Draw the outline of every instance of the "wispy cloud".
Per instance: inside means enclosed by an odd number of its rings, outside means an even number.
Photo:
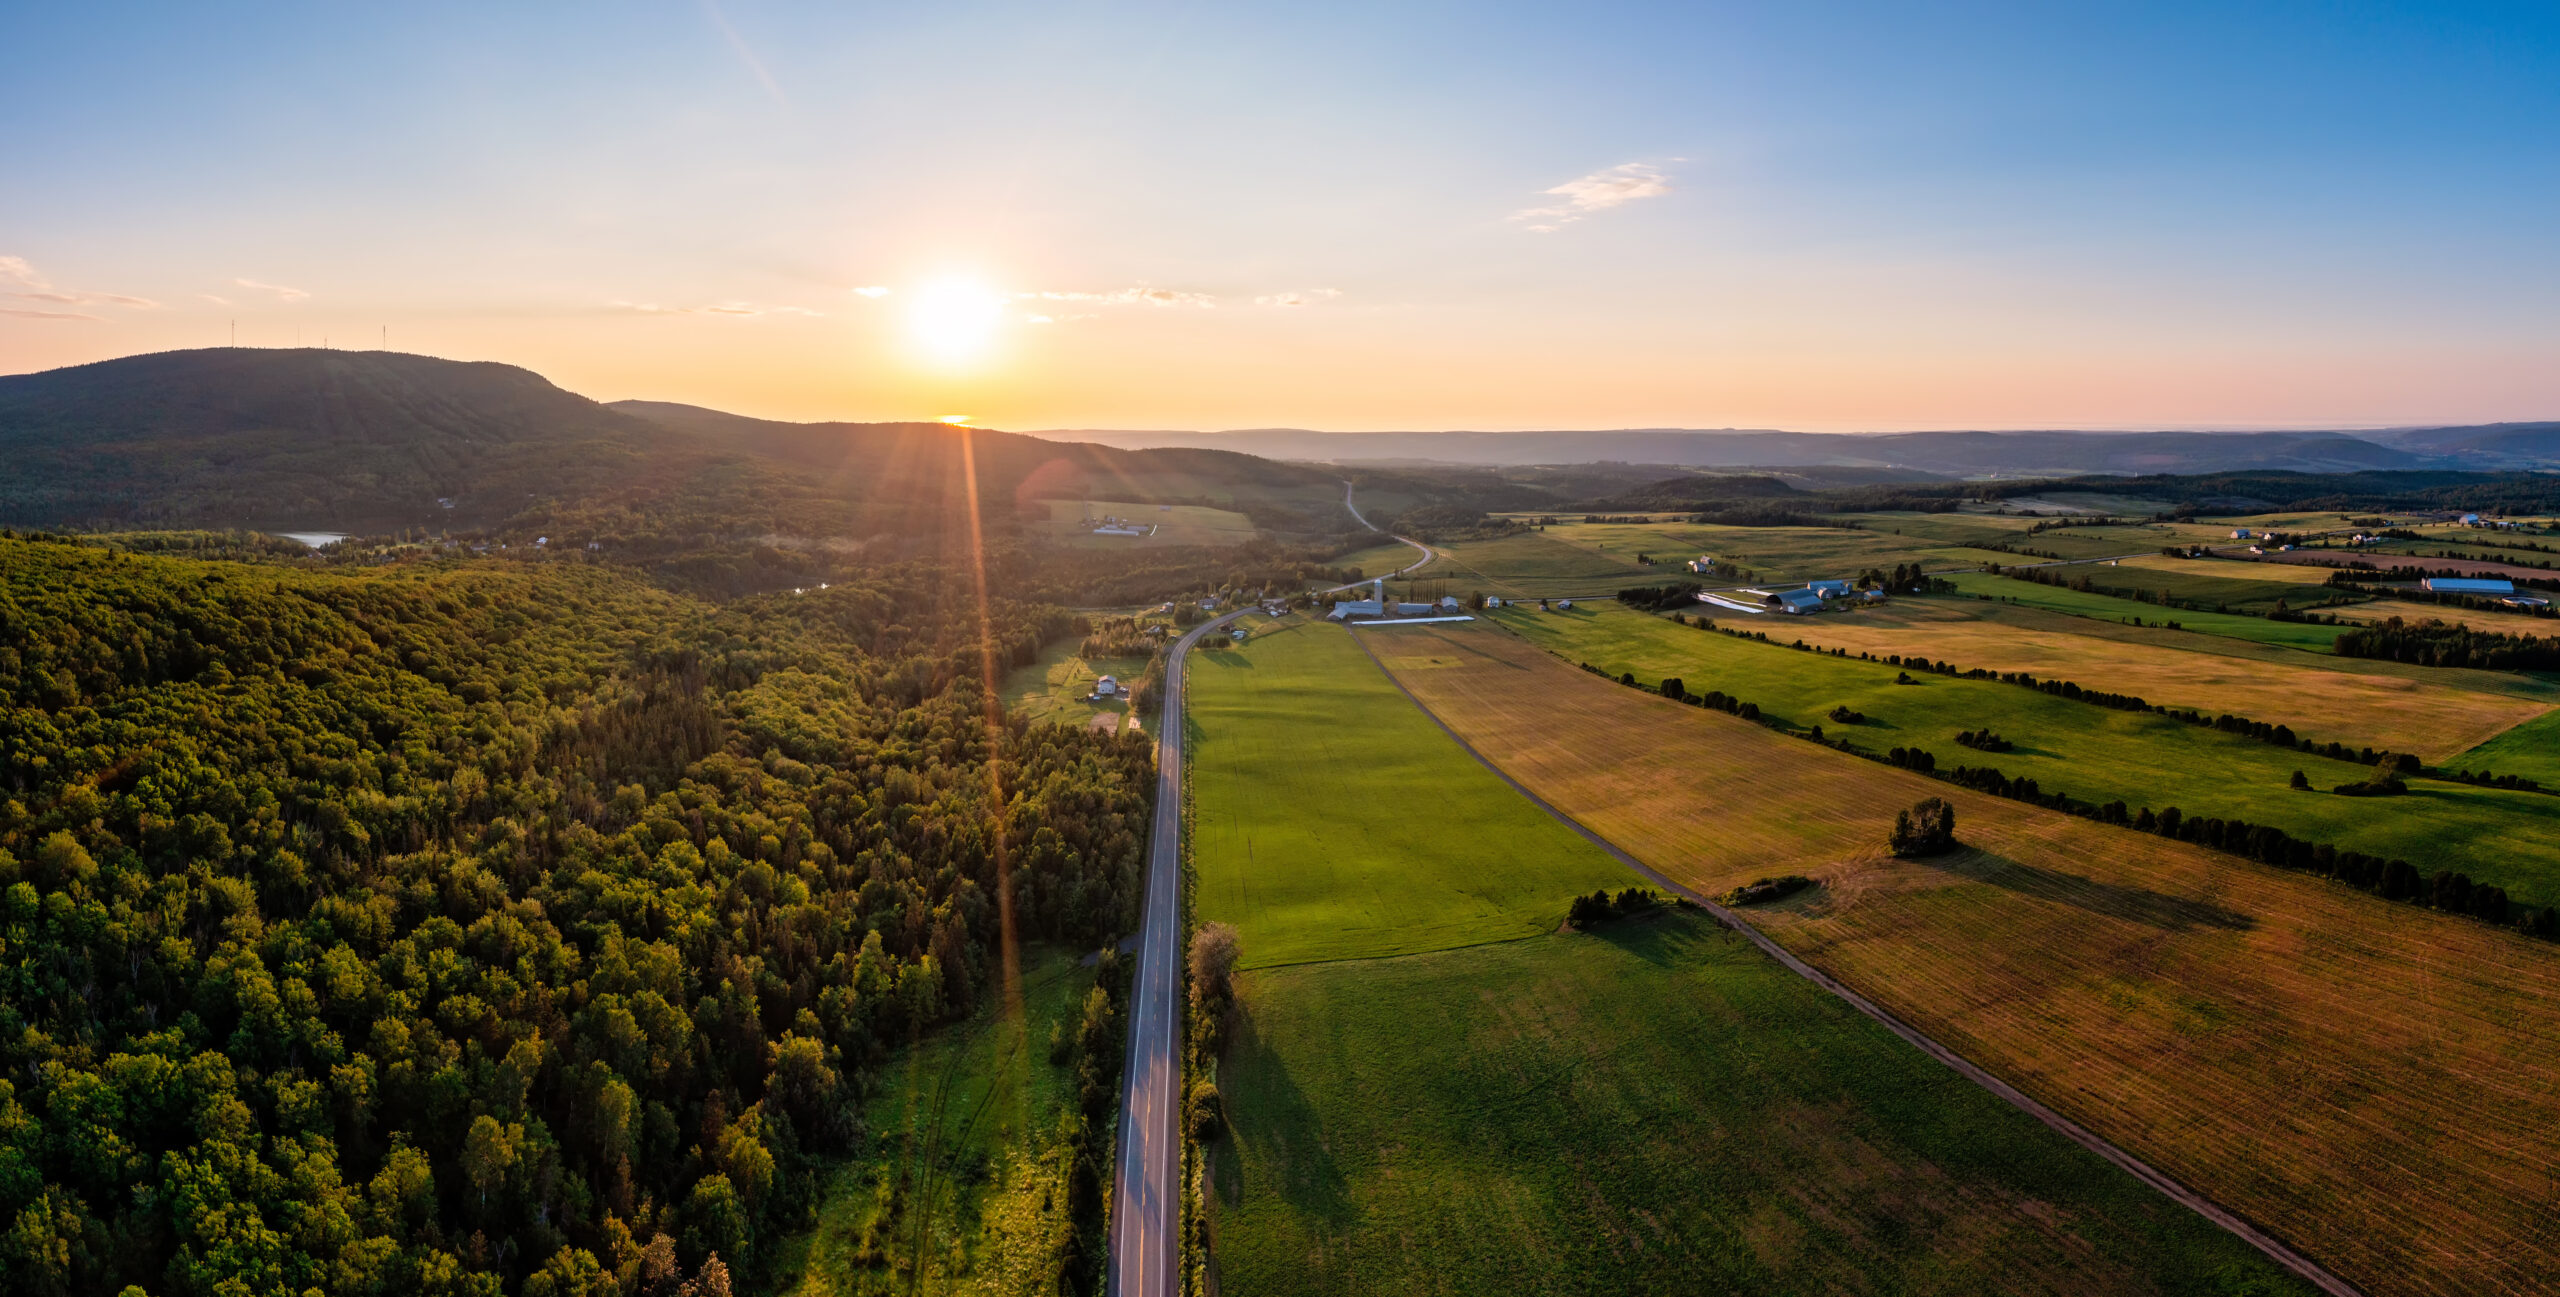
[[[1341,290],[1329,288],[1290,291],[1254,297],[1255,305],[1267,307],[1294,307],[1310,305],[1340,298],[1343,294]]]
[[[721,33],[733,51],[768,94],[779,104],[787,108],[789,102],[778,82],[752,48],[730,23],[717,0],[703,0],[703,10]]]
[[[129,295],[62,288],[52,284],[23,257],[0,255],[0,298],[46,303],[55,306],[118,306],[130,309],[159,309],[161,304],[153,300]],[[76,319],[95,320],[102,318],[85,312],[10,307],[4,313],[21,318]]]
[[[1524,209],[1509,219],[1524,224],[1530,233],[1551,233],[1593,214],[1642,199],[1657,197],[1672,191],[1669,178],[1653,164],[1634,162],[1600,170],[1542,191],[1544,195],[1562,198],[1562,203]]]
[[[891,294],[891,289],[885,286],[873,285],[854,287],[853,292],[859,296],[870,299],[877,299]]]
[[[1217,300],[1213,295],[1139,285],[1128,288],[1101,292],[1045,290],[1012,294],[1018,300],[1090,303],[1100,305],[1144,305],[1162,307],[1214,308]]]
[[[618,312],[648,315],[698,315],[732,319],[744,319],[778,315],[821,317],[823,312],[796,306],[755,304],[732,302],[698,305],[666,305],[657,303],[616,300],[606,304],[608,309]]]
[[[280,301],[288,303],[309,299],[312,295],[307,291],[287,286],[267,283],[243,277],[232,281],[236,286],[271,294]]]

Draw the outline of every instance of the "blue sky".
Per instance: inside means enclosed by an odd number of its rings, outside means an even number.
[[[687,400],[785,418],[965,414],[1008,427],[2248,426],[2548,418],[2560,411],[2560,10],[2550,6],[1829,4],[1636,6],[799,4],[723,3],[376,6],[14,6],[1,15],[0,371],[215,343],[374,345],[525,364],[589,395]]]

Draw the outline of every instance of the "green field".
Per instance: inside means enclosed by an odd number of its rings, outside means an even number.
[[[1410,545],[1396,541],[1389,541],[1329,560],[1330,565],[1357,570],[1363,579],[1387,576],[1412,564],[1422,556]]]
[[[2276,825],[2301,838],[2409,860],[2423,869],[2458,869],[2507,889],[2522,904],[2560,904],[2560,797],[2420,780],[2405,797],[2365,799],[2289,790],[2289,775],[2299,768],[2321,789],[2362,779],[2364,769],[2152,714],[2112,710],[1995,682],[1923,676],[1916,685],[1896,685],[1894,667],[1753,642],[1607,606],[1569,616],[1501,611],[1493,619],[1563,656],[1651,682],[1676,675],[1691,693],[1722,689],[1802,729],[1817,725],[1870,751],[1916,745],[1933,751],[1942,765],[1986,764],[2087,802],[2111,801]],[[2011,752],[1979,755],[1953,742],[1958,731],[1989,727],[2016,744]],[[1844,728],[1827,714],[1843,704],[1868,719]],[[1768,619],[1737,619],[1781,638],[1791,629]],[[2531,776],[2526,762],[2502,756],[2487,765]]]
[[[1230,545],[1246,543],[1255,536],[1255,525],[1242,513],[1198,505],[1155,505],[1122,501],[1053,499],[1046,502],[1049,512],[1047,534],[1051,540],[1081,545],[1118,546]],[[1095,536],[1092,529],[1106,518],[1118,518],[1153,530],[1146,536]]]
[[[1614,555],[1554,538],[1564,527],[1479,541],[1435,545],[1439,557],[1420,575],[1496,595],[1529,598],[1613,593],[1617,589],[1659,578],[1661,574],[1679,570],[1671,564],[1652,570],[1634,564],[1634,550]]]
[[[2237,613],[2198,612],[1983,573],[1959,573],[1947,578],[1962,592],[2104,621],[2158,625],[2174,620],[2187,631],[2327,654],[2344,627],[2278,621]],[[2091,577],[2094,584],[2158,589],[2153,573],[2138,569],[2096,568]]]
[[[1395,629],[1354,632],[1337,625],[1294,618],[1259,629],[1243,650],[1191,656],[1186,683],[1197,913],[1240,929],[1246,967],[1399,954],[1530,936],[1557,926],[1572,895],[1630,882],[1622,866],[1528,802],[1458,748],[1386,678],[1350,636],[1372,635],[1381,654],[1396,653]]]
[[[1668,912],[1600,930],[1399,959],[1264,970],[1243,979],[1246,1016],[1220,1074],[1234,1126],[1212,1159],[1216,1267],[1224,1291],[1255,1294],[1820,1293],[2292,1293],[2302,1289],[2244,1245],[1941,1067],[1701,915]]]
[[[1629,564],[1640,551],[1666,561],[1657,569],[1633,569],[1650,580],[1687,579],[1679,563],[1703,553],[1753,569],[1757,580],[1776,582],[1852,577],[1870,568],[1889,569],[1899,564],[1918,562],[1932,570],[2011,560],[2013,555],[1971,546],[2013,538],[2024,530],[1995,526],[1967,526],[1955,521],[1960,515],[1861,515],[1862,527],[1747,527],[1687,524],[1570,524],[1549,529],[1546,536],[1602,556],[1622,556]]]
[[[2513,774],[2538,781],[2545,788],[2560,792],[2560,710],[2518,726],[2442,765],[2453,770],[2488,771],[2499,775]]]
[[[815,1228],[781,1245],[774,1291],[802,1297],[845,1297],[924,1290],[997,1296],[1052,1293],[1065,1219],[1065,1195],[1058,1165],[1046,1155],[1058,1135],[1061,1115],[1074,1105],[1074,1074],[1047,1059],[1053,1026],[1072,1036],[1095,971],[1056,947],[1035,947],[1023,952],[1021,1012],[1005,1011],[1001,995],[976,1017],[904,1050],[881,1070],[864,1116],[866,1154],[839,1167],[825,1184]]]

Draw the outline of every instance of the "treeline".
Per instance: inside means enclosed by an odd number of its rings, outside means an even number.
[[[1723,709],[1787,734],[1970,789],[2242,856],[2269,865],[2332,879],[2390,900],[2420,905],[2516,929],[2543,939],[2560,939],[2560,908],[2516,906],[2502,887],[2476,882],[2460,871],[2421,872],[2404,859],[2380,857],[2296,838],[2277,827],[2215,817],[2186,815],[2174,806],[2158,811],[2131,808],[2122,800],[2097,805],[2044,789],[2032,778],[2008,776],[1994,768],[1961,766],[1942,771],[1932,753],[1916,747],[1896,747],[1880,753],[1826,738],[1819,726],[1801,732],[1752,705],[1718,696]],[[1677,679],[1665,679],[1658,691],[1698,706],[1706,700],[1687,694]],[[1622,686],[1644,688],[1630,672],[1617,677]],[[1583,669],[1606,678],[1607,672],[1584,662]]]
[[[2380,623],[2340,634],[2334,650],[2342,656],[2393,661],[2427,666],[2532,671],[2560,670],[2560,637],[2526,636],[2473,629],[2432,619],[2409,622],[2395,616]]]
[[[858,1146],[861,1097],[887,1053],[1001,992],[1003,934],[1095,945],[1127,927],[1147,830],[1153,759],[1145,739],[989,720],[982,680],[1068,625],[1061,609],[995,597],[981,612],[967,573],[911,563],[810,590],[707,605],[598,565],[473,562],[358,571],[138,557],[89,546],[0,540],[0,1232],[15,1292],[660,1294],[682,1281],[766,1283],[775,1242],[808,1222],[825,1162]],[[1089,1285],[1100,1245],[1061,1216],[1062,1268]]]

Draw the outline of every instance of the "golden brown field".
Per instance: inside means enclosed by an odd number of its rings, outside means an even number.
[[[2169,841],[1964,791],[1607,682],[1557,660],[1505,632],[1478,626],[1407,628],[1396,676],[1469,742],[1525,785],[1663,873],[1710,893],[1757,876],[1800,871],[1824,886],[1751,915],[1768,934],[1949,1046],[2269,1230],[2376,1295],[2549,1293],[2560,1239],[2560,951],[2535,941]],[[1966,850],[1933,861],[1896,861],[1880,850],[1893,810],[1929,795],[1954,801]]]
[[[2069,623],[2006,616],[1994,621],[1956,602],[1905,601],[1852,616],[1746,620],[1781,643],[1797,638],[1821,647],[1950,661],[1960,668],[2026,672],[2169,705],[2287,725],[2308,738],[2413,751],[2430,762],[2458,754],[2548,710],[2548,704],[2484,694],[2393,674],[2328,667],[2312,655],[2295,652],[2300,664],[2200,651],[2172,651],[2079,631]],[[2107,624],[2074,617],[2094,629]],[[2163,630],[2153,638],[2181,638]]]

